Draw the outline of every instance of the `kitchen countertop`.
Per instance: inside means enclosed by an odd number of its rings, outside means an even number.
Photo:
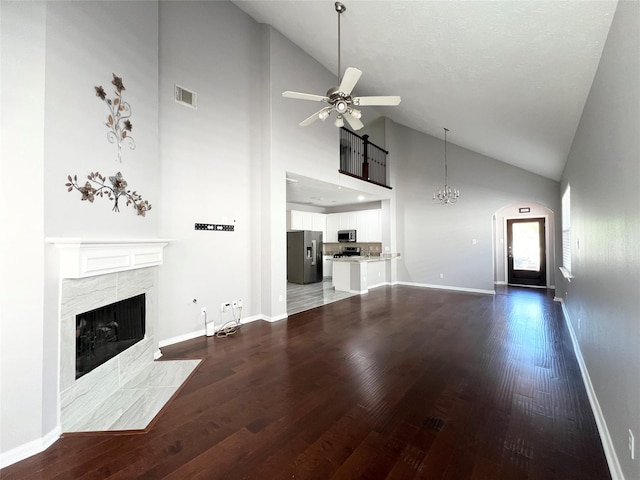
[[[337,258],[331,258],[335,262],[346,262],[357,263],[372,262],[385,261],[400,257],[400,254],[384,254],[380,256],[345,256]]]

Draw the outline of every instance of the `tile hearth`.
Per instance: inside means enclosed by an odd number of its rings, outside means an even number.
[[[92,411],[80,410],[77,415],[73,414],[68,416],[65,433],[82,432],[140,430],[145,430],[166,404],[181,387],[199,365],[202,360],[177,360],[175,361],[155,361],[144,367],[141,371],[102,401],[96,404]]]

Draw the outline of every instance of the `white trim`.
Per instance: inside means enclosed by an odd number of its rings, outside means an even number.
[[[440,285],[419,283],[411,282],[404,282],[398,281],[397,284],[401,285],[421,287],[424,288],[437,289],[475,293],[494,295],[496,294],[495,290],[490,290],[470,288],[463,287],[447,286]]]
[[[205,328],[199,330],[180,335],[164,340],[160,340],[158,343],[158,347],[160,348],[164,347],[185,341],[190,340],[197,337],[204,336],[205,334]]]
[[[160,265],[163,263],[163,248],[171,241],[167,239],[101,239],[63,238],[47,237],[44,241],[55,245],[59,251],[60,278],[67,278],[76,279]]]
[[[288,314],[286,313],[280,315],[272,317],[266,316],[262,316],[261,318],[266,321],[274,323],[272,322],[274,322],[286,319],[288,318]]]
[[[48,448],[59,439],[62,433],[60,425],[57,425],[56,427],[44,436],[21,445],[5,452],[0,453],[0,468],[4,468],[25,459],[42,452]]]
[[[507,286],[518,287],[523,288],[542,289],[546,289],[551,288],[546,286],[533,285],[519,284],[507,283]]]
[[[563,266],[559,266],[561,267],[558,267],[564,278],[571,282],[571,279],[575,278],[574,277],[569,270],[568,270]]]
[[[569,313],[563,300],[558,297],[554,297],[554,301],[560,302],[562,308],[564,319],[569,331],[575,354],[577,360],[579,365],[585,387],[595,419],[609,468],[612,480],[625,480],[609,431],[586,366],[581,352],[579,343],[571,322]]]
[[[508,231],[508,220],[529,219],[535,219],[544,218],[545,242],[545,283],[547,286],[550,282],[552,269],[551,261],[549,253],[552,249],[551,247],[555,248],[555,241],[553,245],[551,245],[552,236],[550,236],[549,219],[549,213],[543,214],[529,214],[517,216],[505,216],[504,219],[503,231],[504,245],[504,277],[507,282],[509,278],[508,269],[508,249],[507,245]],[[553,213],[548,207],[541,205],[544,208]],[[545,286],[542,288],[551,288],[546,286]],[[525,285],[516,285],[520,287]]]
[[[159,341],[158,347],[160,348],[168,346],[202,336],[206,336],[206,332],[204,328],[198,330]],[[240,323],[243,325],[255,321],[263,319],[263,317],[259,315],[257,315],[241,319]],[[160,351],[160,355],[156,359],[163,355]],[[218,328],[219,329],[222,325],[219,325]]]

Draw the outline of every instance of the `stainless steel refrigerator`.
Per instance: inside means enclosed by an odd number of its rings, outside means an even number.
[[[323,276],[322,237],[322,232],[305,230],[287,232],[287,280],[292,283],[303,284],[313,283],[322,281]]]

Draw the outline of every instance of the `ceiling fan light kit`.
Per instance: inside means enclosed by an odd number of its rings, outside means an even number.
[[[327,103],[328,107],[323,108],[306,119],[300,122],[299,126],[307,126],[319,119],[325,121],[334,110],[337,115],[334,125],[338,127],[344,126],[345,119],[354,130],[360,130],[365,125],[361,122],[362,112],[354,106],[397,106],[402,99],[398,96],[383,96],[353,97],[351,93],[363,72],[350,66],[346,69],[341,81],[341,62],[340,52],[341,48],[340,15],[346,11],[346,7],[340,2],[335,2],[335,9],[338,14],[338,77],[339,86],[328,90],[325,96],[289,91],[283,92],[282,97]]]

